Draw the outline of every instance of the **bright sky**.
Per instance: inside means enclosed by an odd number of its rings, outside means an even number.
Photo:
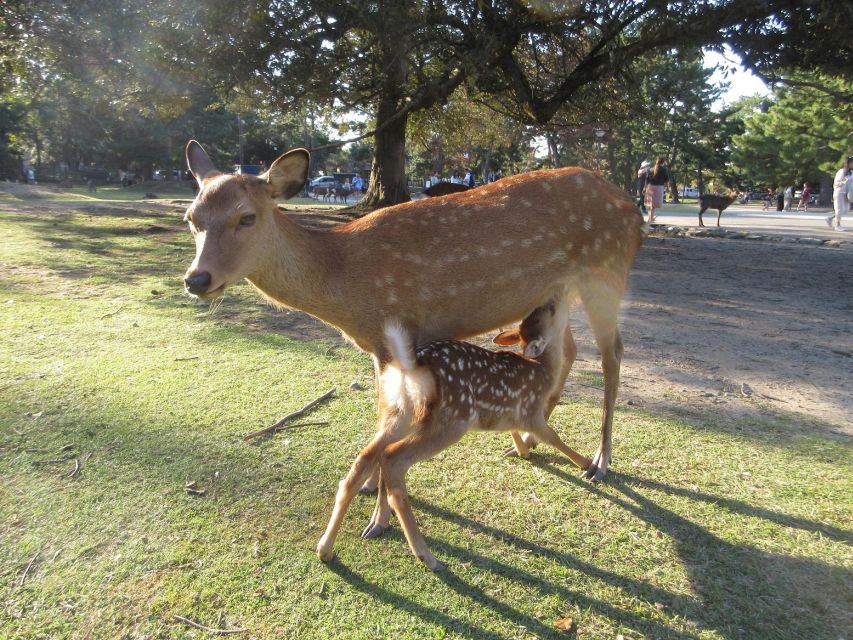
[[[725,56],[715,52],[704,51],[704,66],[709,67],[720,65],[729,70],[728,76],[718,69],[710,78],[711,83],[718,84],[728,82],[730,86],[722,95],[720,99],[714,106],[715,111],[725,104],[730,104],[739,98],[758,94],[767,95],[771,92],[765,83],[741,66],[741,58],[727,49]]]

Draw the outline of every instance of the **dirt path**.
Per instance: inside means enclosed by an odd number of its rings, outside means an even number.
[[[755,413],[800,414],[826,423],[835,430],[853,434],[853,400],[849,388],[853,372],[853,249],[835,249],[738,240],[653,238],[648,239],[638,256],[631,279],[623,319],[623,335],[626,348],[622,399],[648,405],[711,406],[734,417]],[[580,369],[595,371],[597,354],[588,338],[582,342]]]

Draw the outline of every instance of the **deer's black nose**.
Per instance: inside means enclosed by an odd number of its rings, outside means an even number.
[[[190,293],[197,294],[205,293],[209,288],[211,281],[211,276],[209,272],[201,272],[185,277],[184,281],[186,288]]]

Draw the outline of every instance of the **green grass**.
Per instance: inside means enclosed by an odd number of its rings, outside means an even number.
[[[180,277],[194,250],[177,211],[142,203],[136,211],[103,205],[41,210],[37,200],[0,202],[0,511],[0,638],[201,638],[209,635],[174,621],[175,614],[212,626],[248,628],[253,638],[565,638],[552,621],[572,616],[577,638],[848,638],[851,604],[851,463],[849,442],[816,424],[781,415],[744,423],[719,414],[652,414],[623,405],[616,414],[614,472],[599,486],[580,480],[572,465],[552,451],[538,449],[529,462],[500,457],[507,436],[477,435],[411,471],[408,483],[419,522],[435,553],[450,569],[433,575],[415,561],[396,525],[380,540],[365,542],[357,536],[372,512],[372,499],[356,499],[336,545],[338,560],[326,567],[315,558],[314,548],[328,518],[337,482],[374,429],[371,362],[320,325],[263,306],[249,287],[236,287],[215,313],[182,295]],[[551,421],[568,442],[586,453],[595,450],[599,406],[567,397]],[[334,386],[338,393],[308,417],[329,424],[284,432],[258,442],[243,443],[242,435],[269,424]],[[191,497],[183,489],[189,479],[208,491]],[[32,465],[35,460],[69,458],[60,465]],[[38,553],[22,587],[18,583],[30,559]],[[74,457],[83,465],[73,478]],[[349,389],[354,380],[368,391]]]

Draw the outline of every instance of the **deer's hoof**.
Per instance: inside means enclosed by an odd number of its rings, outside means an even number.
[[[379,523],[375,523],[371,522],[363,531],[360,536],[364,539],[375,539],[379,537],[387,530],[388,526]]]

